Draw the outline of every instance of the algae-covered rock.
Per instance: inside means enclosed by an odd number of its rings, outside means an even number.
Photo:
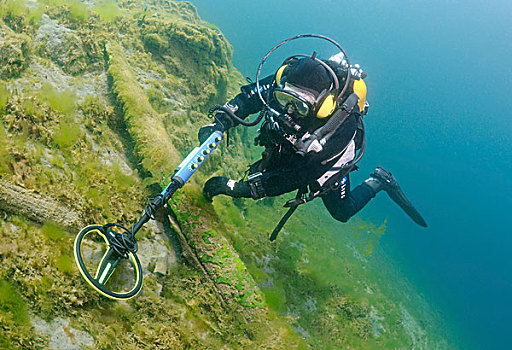
[[[70,320],[58,317],[50,322],[48,322],[36,316],[32,320],[33,328],[39,333],[50,337],[49,346],[51,349],[60,350],[79,350],[85,347],[92,347],[94,344],[94,340],[91,335],[84,331],[76,329],[70,326]]]
[[[145,170],[149,171],[157,177],[161,177],[172,164],[178,165],[179,160],[179,156],[166,133],[163,122],[158,113],[152,108],[146,95],[144,94],[124,56],[123,48],[115,43],[112,42],[107,45],[109,72],[113,80],[113,87],[119,101],[119,105],[123,108],[125,122],[135,143],[136,151],[141,159],[142,164]]]
[[[82,73],[89,65],[88,59],[80,38],[75,31],[70,29],[59,23],[55,20],[51,20],[47,15],[43,15],[42,20],[42,24],[39,28],[34,40],[35,51],[42,56],[50,59],[61,67],[63,71],[69,74],[76,75]]]
[[[46,144],[50,142],[58,124],[58,117],[57,113],[34,97],[21,98],[18,96],[14,96],[6,103],[5,110],[3,117],[3,121],[7,131],[11,133],[23,134],[32,139],[37,140]]]
[[[142,38],[145,48],[152,53],[153,58],[162,63],[168,72],[178,77],[186,78],[188,87],[195,94],[203,95],[201,100],[195,102],[200,104],[211,103],[215,100],[227,99],[226,92],[229,75],[229,69],[232,56],[232,48],[218,31],[203,25],[178,22],[169,22],[153,19],[144,26]]]
[[[108,343],[97,330],[98,296],[87,286],[72,263],[72,238],[83,224],[97,222],[134,222],[144,206],[143,198],[151,195],[143,183],[154,185],[175,166],[195,142],[195,128],[189,123],[203,124],[207,117],[200,111],[215,95],[225,99],[229,78],[233,77],[229,44],[200,20],[194,7],[188,3],[171,3],[147,19],[142,33],[138,33],[136,14],[122,12],[123,7],[138,12],[140,7],[122,2],[118,15],[121,21],[90,25],[78,18],[72,3],[63,7],[49,5],[37,25],[24,27],[27,34],[16,33],[3,25],[5,47],[18,49],[23,63],[18,71],[6,68],[1,85],[2,97],[0,131],[1,184],[0,209],[8,218],[0,221],[0,257],[5,262],[0,269],[0,279],[15,279],[21,293],[19,299],[34,316],[31,330],[33,345],[42,335],[52,348],[76,348]],[[138,328],[132,330],[137,336],[138,348],[150,345],[156,320],[169,319],[174,309],[182,310],[183,320],[167,327],[181,336],[164,338],[163,343],[178,347],[208,348],[212,344],[251,344],[244,336],[224,333],[234,325],[228,321],[230,311],[224,316],[213,310],[230,305],[238,310],[243,320],[252,319],[270,323],[275,322],[267,315],[261,293],[236,252],[221,234],[211,240],[191,243],[185,257],[212,256],[211,261],[186,259],[198,272],[191,272],[183,263],[178,239],[171,240],[170,224],[161,218],[142,229],[139,254],[146,280],[139,302],[143,314],[156,303],[168,305],[144,317],[150,333]],[[271,334],[280,339],[286,334],[292,344],[298,340],[285,324],[286,331],[263,328],[255,333]],[[191,291],[180,290],[177,275],[199,281]],[[144,37],[151,31],[164,37],[164,42],[159,49]],[[161,96],[167,107],[178,107],[173,119],[162,113]],[[76,329],[77,315],[87,315],[86,332]],[[195,83],[182,84],[194,80],[205,80],[208,88],[206,92]],[[190,243],[201,229],[192,228],[186,233]],[[18,334],[7,333],[5,343],[15,344]],[[177,27],[168,35],[156,29],[158,23],[163,29]],[[188,19],[194,23],[190,31],[183,21]],[[196,335],[190,325],[199,326],[202,330]],[[173,56],[170,64],[161,59]],[[35,248],[29,254],[25,253],[30,245]],[[30,45],[33,55],[27,59]],[[238,319],[235,329],[244,323]],[[191,324],[190,317],[199,318]],[[155,52],[161,48],[162,57]]]
[[[104,298],[87,284],[74,264],[73,242],[78,230],[88,224],[118,223],[129,227],[142,216],[147,199],[159,193],[172,175],[172,171],[197,144],[197,128],[209,122],[207,111],[214,104],[221,104],[238,92],[244,78],[231,64],[233,49],[216,26],[202,21],[191,2],[150,0],[35,1],[3,0],[0,7],[0,348],[185,349],[407,348],[432,344],[413,310],[400,307],[381,292],[375,277],[366,276],[369,259],[349,260],[352,252],[315,224],[317,216],[304,224],[291,226],[306,214],[296,214],[279,243],[270,243],[264,233],[278,220],[279,208],[270,201],[252,203],[216,198],[214,205],[206,204],[200,190],[206,178],[216,173],[240,179],[256,151],[247,146],[248,129],[233,129],[229,148],[223,142],[165,208],[137,234],[144,277],[143,289],[136,298],[121,302]]]
[[[246,307],[257,308],[263,308],[265,305],[263,296],[259,288],[239,256],[228,241],[221,235],[213,229],[202,231],[202,235],[197,235],[194,233],[188,235],[189,241],[194,247],[197,255],[200,261],[206,268],[211,277],[212,277],[225,300],[234,301],[239,305]]]
[[[20,75],[23,70],[27,67],[30,52],[31,40],[27,35],[14,32],[0,21],[0,78],[5,79],[16,77]]]

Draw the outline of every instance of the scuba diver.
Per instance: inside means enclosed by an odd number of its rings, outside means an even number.
[[[240,124],[254,125],[265,117],[254,143],[264,147],[262,158],[250,166],[248,179],[237,181],[221,176],[212,177],[204,184],[203,193],[208,202],[218,195],[258,199],[275,196],[297,190],[297,197],[286,204],[290,209],[274,233],[274,237],[297,206],[319,197],[333,218],[345,223],[366,205],[377,193],[384,191],[420,226],[427,227],[425,220],[406,197],[391,172],[380,166],[361,184],[351,190],[349,173],[357,169],[356,164],[363,155],[365,147],[365,137],[362,117],[367,113],[369,104],[366,100],[366,86],[363,80],[366,75],[359,65],[352,65],[342,47],[332,39],[314,34],[305,34],[288,39],[275,46],[264,58],[259,66],[256,82],[241,87],[241,92],[219,109],[214,116],[215,122],[200,129],[198,135],[202,143],[215,129],[223,132]],[[259,80],[261,69],[265,61],[280,45],[302,37],[312,37],[326,40],[337,46],[340,52],[326,60],[317,58],[315,52],[311,55],[294,55],[287,58],[274,74]],[[255,123],[244,122],[248,115],[261,112]]]

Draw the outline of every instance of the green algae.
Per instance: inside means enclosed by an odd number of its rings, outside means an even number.
[[[2,119],[7,131],[12,134],[21,138],[25,143],[26,139],[37,140],[47,145],[50,141],[58,121],[57,120],[55,112],[51,110],[48,106],[41,103],[37,98],[31,97],[20,98],[19,96],[12,96],[8,101],[5,107],[5,113]]]
[[[0,7],[0,17],[4,18],[5,17],[9,16],[16,17],[21,17],[25,15],[26,8],[25,1],[21,0],[9,0],[5,1],[2,1],[2,7]]]
[[[91,14],[89,9],[88,9],[87,5],[82,2],[74,0],[69,1],[69,0],[65,1],[62,2],[69,7],[69,18],[72,20],[80,22],[87,22]]]
[[[0,309],[7,315],[17,323],[21,325],[29,325],[29,319],[28,315],[27,308],[24,301],[21,297],[18,292],[9,282],[4,280],[0,280]]]
[[[62,114],[71,116],[76,113],[76,105],[77,99],[75,94],[73,90],[68,89],[64,90],[59,90],[50,84],[45,82],[41,87],[41,88],[37,90],[35,95],[39,100],[48,104],[51,108],[57,112]]]
[[[2,330],[0,333],[0,346],[4,349],[14,349],[30,347],[36,349],[42,349],[46,342],[37,336],[31,334],[31,324],[26,303],[15,286],[7,280],[0,278],[0,322]]]
[[[57,10],[60,15],[66,19],[77,24],[85,23],[90,19],[91,13],[87,5],[80,1],[76,0],[42,0],[41,3],[52,8],[53,10]]]
[[[10,96],[10,93],[3,82],[0,82],[0,113],[4,114],[3,113],[3,110]]]
[[[56,240],[61,239],[66,237],[66,233],[65,232],[60,226],[55,223],[49,222],[47,222],[42,226],[41,231],[45,237],[49,240]]]
[[[0,174],[10,173],[10,164],[12,164],[13,159],[12,154],[9,149],[9,139],[4,126],[3,123],[0,127]]]
[[[115,21],[118,17],[122,15],[122,13],[118,7],[117,2],[112,0],[103,0],[95,3],[92,9],[92,11],[99,15],[102,21],[107,22],[111,22]]]
[[[53,140],[57,146],[62,150],[64,150],[75,144],[79,139],[81,135],[81,131],[79,126],[71,120],[61,120],[59,124],[59,128],[54,135]]]
[[[71,275],[74,271],[74,262],[72,258],[68,255],[59,255],[56,259],[55,264],[57,269],[62,273],[67,275]]]
[[[0,17],[9,27],[18,32],[26,32],[39,21],[43,13],[43,9],[39,7],[31,8],[26,5],[26,1],[22,0],[4,0],[0,2]]]

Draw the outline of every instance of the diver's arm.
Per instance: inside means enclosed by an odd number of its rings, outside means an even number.
[[[257,92],[257,87],[255,82],[241,87],[241,92],[228,102],[225,105],[235,113],[235,115],[242,119],[246,119],[250,115],[258,112],[263,108],[263,104]],[[267,101],[270,89],[274,76],[270,75],[260,81],[261,94]],[[233,121],[232,126],[235,126],[239,124],[237,121]]]
[[[241,119],[245,119],[250,115],[259,112],[262,108],[263,104],[258,95],[257,90],[256,83],[252,83],[241,87],[241,92],[225,104],[224,106],[230,109],[235,115]],[[201,144],[211,133],[217,130],[223,132],[228,130],[229,128],[237,126],[239,122],[230,118],[224,111],[218,111],[215,115],[215,119],[214,123],[201,127],[198,133],[198,138]],[[269,92],[273,79],[273,74],[261,80],[260,85],[262,92],[262,96],[268,99]]]

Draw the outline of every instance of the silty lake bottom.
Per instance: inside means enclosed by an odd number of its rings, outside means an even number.
[[[429,229],[418,228],[384,195],[379,195],[358,217],[378,223],[388,217],[386,233],[379,242],[381,250],[392,257],[398,270],[414,283],[434,307],[439,309],[459,346],[465,349],[491,349],[506,348],[512,309],[512,263],[510,259],[512,218],[508,212],[512,203],[511,99],[507,96],[511,88],[512,28],[509,23],[512,7],[510,2],[500,1],[491,7],[479,1],[410,1],[343,2],[320,0],[313,4],[307,1],[276,1],[242,2],[231,0],[216,1],[194,0],[201,18],[217,25],[234,47],[234,65],[245,75],[254,79],[259,61],[272,46],[284,39],[299,33],[316,33],[330,36],[342,44],[353,62],[361,64],[368,74],[370,112],[366,118],[368,150],[352,183],[358,183],[379,164],[389,168],[429,223]],[[315,42],[296,47],[314,49]]]

